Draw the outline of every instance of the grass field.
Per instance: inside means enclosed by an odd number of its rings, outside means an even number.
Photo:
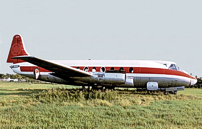
[[[14,83],[0,82],[0,128],[184,128],[202,128],[202,89],[185,89],[185,91],[181,91],[176,95],[165,95],[158,93],[153,93],[137,92],[134,90],[126,90],[118,89],[112,92],[110,91],[104,92],[83,92],[71,86],[47,84],[38,84]]]

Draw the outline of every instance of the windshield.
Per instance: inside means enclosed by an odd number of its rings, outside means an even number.
[[[175,64],[171,64],[169,68],[170,69],[174,70],[178,70],[179,69]]]
[[[184,70],[179,68],[176,64],[171,64],[169,68],[170,69],[183,72],[187,74],[189,73],[185,71]]]

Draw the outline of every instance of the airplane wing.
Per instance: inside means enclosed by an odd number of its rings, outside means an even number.
[[[12,57],[12,59],[20,59],[33,64],[46,69],[53,72],[53,75],[55,75],[59,77],[61,77],[62,75],[63,78],[68,77],[88,77],[92,75],[88,72],[83,71],[78,69],[73,68],[69,66],[67,66],[60,64],[50,61],[45,60],[32,56],[18,56],[16,57]]]

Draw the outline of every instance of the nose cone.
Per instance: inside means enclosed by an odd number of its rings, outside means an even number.
[[[197,79],[191,79],[190,81],[190,85],[193,85],[197,83]]]

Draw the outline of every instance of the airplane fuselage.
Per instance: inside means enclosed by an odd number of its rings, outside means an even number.
[[[70,66],[73,68],[79,69],[84,71],[86,67],[87,69],[86,71],[92,74],[92,77],[72,77],[65,79],[60,78],[56,76],[52,75],[52,72],[43,68],[37,66],[26,62],[22,63],[17,63],[12,66],[11,67],[14,72],[36,79],[35,77],[34,70],[37,69],[41,72],[37,79],[51,82],[67,84],[76,85],[92,85],[90,86],[99,85],[106,86],[123,87],[127,87],[146,88],[148,82],[157,82],[159,88],[174,87],[185,86],[189,86],[195,83],[196,79],[190,75],[181,71],[177,70],[168,69],[165,65],[160,64],[153,61],[131,60],[65,60],[54,61],[55,62],[61,64]],[[107,83],[100,81],[95,80],[102,80],[106,74],[111,74],[111,76],[122,75],[124,80],[125,78],[125,83]],[[102,75],[99,78],[98,75]],[[129,82],[126,84],[127,80]],[[101,69],[104,68],[104,71]]]
[[[24,46],[23,40],[20,35],[14,35],[13,39],[7,60],[7,63],[14,63],[9,67],[16,73],[27,76],[32,78],[50,82],[59,83],[78,86],[90,86],[95,87],[99,86],[106,87],[124,87],[145,88],[148,90],[157,90],[160,88],[166,88],[167,91],[177,91],[176,87],[189,86],[195,84],[197,81],[197,79],[193,77],[183,70],[180,69],[174,62],[166,61],[160,61],[138,60],[54,60],[46,60],[35,57],[28,54]]]

